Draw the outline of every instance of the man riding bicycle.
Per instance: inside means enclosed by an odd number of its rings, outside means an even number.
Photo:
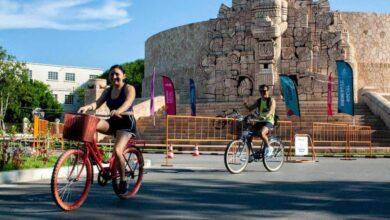
[[[259,90],[261,97],[255,103],[249,104],[247,103],[249,102],[248,97],[244,97],[244,106],[250,111],[257,110],[257,114],[259,122],[255,123],[253,129],[260,132],[260,137],[264,144],[265,150],[265,156],[270,157],[273,153],[273,147],[269,146],[268,135],[270,131],[274,128],[275,120],[276,102],[269,94],[269,86],[265,85],[260,85]]]

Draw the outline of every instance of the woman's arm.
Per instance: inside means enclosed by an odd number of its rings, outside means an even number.
[[[127,85],[125,91],[126,97],[125,101],[119,109],[117,109],[118,113],[121,114],[124,112],[126,112],[132,105],[134,101],[136,96],[136,92],[134,87],[130,85]]]
[[[102,94],[97,101],[85,106],[81,107],[78,111],[78,113],[84,113],[88,111],[92,111],[98,109],[101,105],[105,104],[104,103],[107,99],[107,95],[109,95],[109,93],[110,89],[108,88],[104,90]]]

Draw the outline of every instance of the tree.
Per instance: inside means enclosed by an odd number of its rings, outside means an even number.
[[[76,98],[78,106],[83,106],[85,101],[86,91],[87,90],[83,87],[80,87],[75,90],[74,94]]]
[[[5,124],[4,122],[6,114],[9,108],[9,104],[15,102],[19,98],[17,91],[22,82],[28,80],[27,70],[22,63],[16,61],[14,56],[9,55],[1,46],[0,49],[0,129],[5,129]]]
[[[15,123],[21,122],[24,117],[30,118],[32,110],[39,107],[39,108],[46,109],[46,117],[50,119],[61,116],[62,108],[61,106],[52,94],[48,86],[41,82],[28,79],[28,70],[24,63],[18,62],[15,57],[8,55],[6,51],[0,46],[0,125],[1,125],[0,129],[5,129],[4,121]]]
[[[136,92],[137,98],[142,96],[142,81],[144,77],[144,61],[143,59],[139,59],[132,62],[128,62],[121,65],[124,69],[126,73],[126,78],[127,78],[126,82],[134,86],[136,90]],[[109,71],[110,70],[106,70],[99,78],[101,78],[108,79]]]
[[[55,98],[52,94],[48,86],[42,82],[30,80],[23,83],[23,84],[19,91],[23,96],[21,95],[19,100],[9,109],[9,113],[6,118],[7,121],[16,121],[18,122],[25,117],[29,118],[31,115],[31,110],[36,108],[40,108],[44,109],[45,114],[45,118],[51,121],[61,116],[63,109],[61,105]]]

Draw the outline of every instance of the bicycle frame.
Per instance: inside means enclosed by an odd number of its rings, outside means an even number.
[[[96,143],[96,142],[91,143],[89,142],[85,142],[84,145],[85,146],[84,152],[85,152],[83,160],[84,164],[88,158],[92,158],[96,163],[99,172],[102,172],[103,175],[107,174],[108,170],[111,174],[111,179],[117,178],[119,174],[113,175],[115,174],[115,170],[116,156],[113,152],[111,157],[108,161],[109,166],[108,168],[110,169],[105,169],[103,166],[103,156]],[[127,143],[126,148],[131,147],[135,147],[135,143],[132,139]],[[83,166],[78,175],[78,178],[84,168]],[[130,162],[126,160],[126,158],[125,159],[127,164]],[[143,163],[139,165],[143,166]]]

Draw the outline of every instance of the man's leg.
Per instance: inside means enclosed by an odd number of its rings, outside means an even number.
[[[261,130],[261,138],[263,142],[265,147],[268,147],[269,145],[268,136],[269,130],[269,128],[265,126],[263,126]]]

